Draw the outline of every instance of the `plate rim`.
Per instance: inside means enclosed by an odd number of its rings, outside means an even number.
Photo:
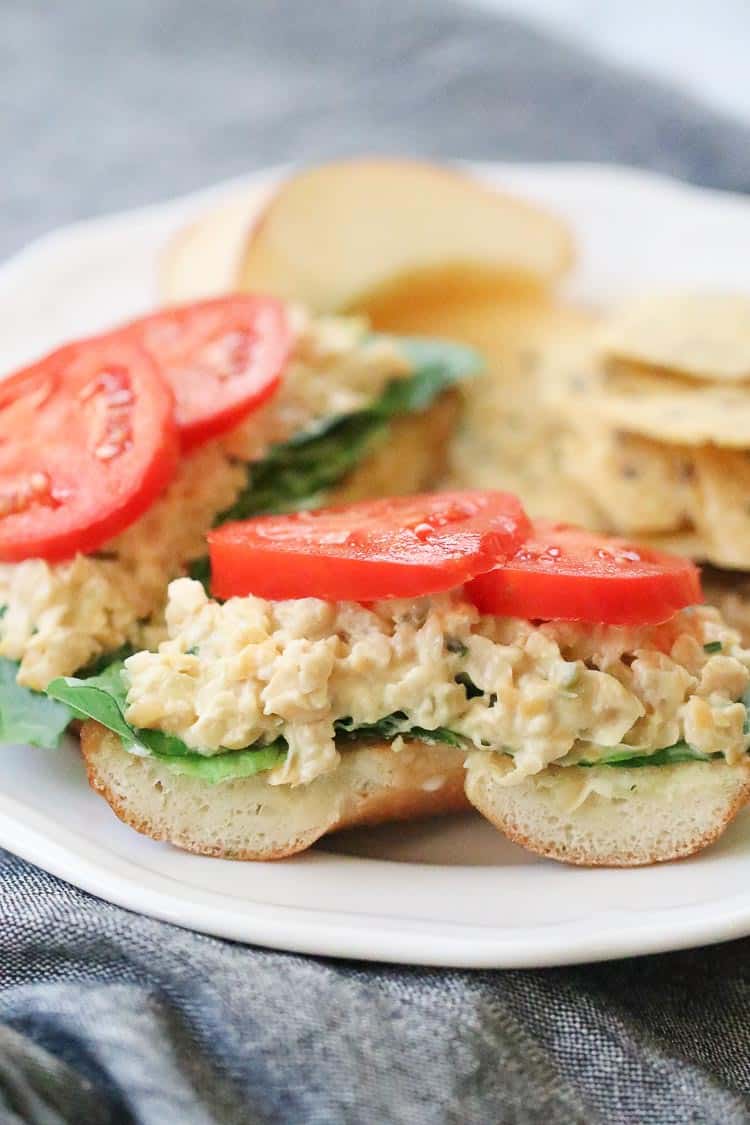
[[[45,813],[0,791],[0,847],[99,898],[138,913],[205,934],[292,952],[367,961],[471,969],[549,967],[665,952],[734,939],[750,933],[750,891],[720,898],[708,911],[705,904],[646,910],[626,925],[619,911],[608,910],[596,918],[598,933],[591,934],[579,918],[515,929],[456,923],[451,934],[436,932],[444,922],[398,918],[398,925],[382,927],[383,914],[316,911],[307,906],[275,905],[244,900],[256,913],[240,912],[228,896],[186,884],[184,893],[160,885],[181,882],[164,873],[127,861],[105,845],[106,862],[86,855],[87,837],[55,822]],[[173,198],[75,222],[42,234],[0,264],[0,300],[6,286],[46,257],[131,224],[186,221],[203,206],[246,187],[275,181],[295,165],[285,164],[259,169]],[[505,162],[445,160],[491,179],[556,176],[616,181],[619,188],[677,193],[698,202],[712,201],[738,206],[750,215],[750,199],[737,192],[701,187],[664,174],[622,165],[591,162]],[[359,857],[332,857],[362,863],[390,863]],[[315,856],[295,858],[295,863],[315,863]]]
[[[228,896],[186,884],[184,893],[168,891],[168,885],[182,886],[181,880],[124,859],[105,847],[109,869],[84,854],[87,838],[65,826],[54,825],[46,832],[28,821],[28,814],[51,824],[50,818],[0,793],[0,833],[5,822],[14,827],[15,837],[12,847],[0,835],[0,846],[87,893],[133,912],[207,935],[288,952],[361,961],[476,970],[541,968],[590,963],[680,950],[745,937],[750,930],[750,892],[719,900],[725,910],[707,914],[705,904],[646,911],[628,924],[631,912],[609,909],[595,917],[600,933],[588,933],[584,918],[506,930],[472,924],[453,923],[453,933],[436,934],[435,928],[445,922],[397,918],[394,925],[383,927],[384,914],[325,910],[244,900],[254,910],[252,917],[236,907]],[[394,861],[338,856],[352,864],[388,864]],[[331,858],[308,853],[291,861],[301,865]],[[649,927],[634,951],[633,942],[641,922]],[[373,924],[377,924],[378,953],[373,953]],[[402,864],[415,870],[436,865]],[[145,873],[153,886],[138,881]],[[612,869],[613,878],[626,873]],[[17,805],[15,816],[7,805]]]

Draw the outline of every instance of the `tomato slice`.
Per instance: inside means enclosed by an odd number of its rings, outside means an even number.
[[[174,420],[174,398],[152,358],[134,342],[116,334],[63,347],[42,360],[0,382],[0,560],[15,561],[37,556],[52,561],[95,550],[139,517],[172,479],[179,459],[179,442]]]
[[[392,597],[413,597],[454,588],[514,552],[527,534],[530,525],[517,497],[501,492],[467,491],[360,502],[349,506],[261,518],[226,525],[209,533],[213,593],[220,598],[253,594],[273,600],[315,597],[330,600],[370,601]]]
[[[466,593],[482,613],[527,619],[574,620],[615,625],[643,625],[661,623],[683,608],[703,601],[698,568],[689,560],[561,524],[540,521],[535,523],[532,536],[508,562],[473,579],[466,587]]]
[[[277,388],[292,347],[292,335],[284,305],[275,298],[262,296],[230,296],[195,303],[158,312],[134,322],[126,328],[154,357],[172,386],[176,401],[176,415],[183,451],[187,451],[231,429],[266,400]]]

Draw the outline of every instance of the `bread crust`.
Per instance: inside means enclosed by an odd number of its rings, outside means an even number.
[[[263,775],[212,785],[174,773],[155,759],[136,757],[123,749],[118,737],[95,722],[85,722],[80,736],[90,786],[102,796],[121,820],[140,833],[200,855],[247,860],[277,860],[303,851],[324,835],[341,829],[470,810],[472,806],[512,841],[541,856],[580,866],[633,867],[665,862],[695,854],[715,842],[750,798],[750,770],[720,762],[693,762],[633,769],[613,767],[551,767],[511,787],[500,783],[509,766],[499,755],[478,751],[469,756],[465,775],[463,751],[439,745],[411,743],[397,753],[388,742],[369,743],[343,750],[341,765],[333,772],[303,787],[270,786]],[[563,787],[595,780],[597,776],[628,781],[625,796],[605,797],[594,789],[581,801],[570,802]],[[225,821],[218,805],[229,809]]]
[[[670,861],[692,855],[715,843],[750,798],[750,770],[720,762],[689,762],[666,766],[647,766],[634,769],[606,766],[590,768],[553,766],[510,787],[501,783],[510,766],[498,755],[481,752],[470,755],[467,764],[466,793],[473,806],[510,840],[539,855],[578,866],[635,867]],[[598,774],[605,782],[622,781],[630,791],[613,799],[592,790],[581,803],[571,802],[562,787],[596,782]]]
[[[118,737],[97,723],[89,721],[82,726],[81,747],[90,786],[107,801],[117,817],[140,833],[201,855],[246,860],[281,859],[305,850],[323,835],[346,828],[469,810],[470,806],[464,792],[463,752],[446,746],[412,742],[396,753],[389,743],[370,743],[343,749],[340,767],[305,787],[270,786],[263,774],[212,785],[175,773],[156,759],[136,757],[123,749]],[[214,822],[219,804],[226,807],[232,827]]]

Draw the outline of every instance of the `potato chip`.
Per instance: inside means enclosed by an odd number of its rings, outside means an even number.
[[[696,476],[696,502],[692,513],[694,525],[706,543],[708,560],[720,566],[741,568],[750,566],[750,451],[738,452],[706,447],[697,451],[695,456]]]
[[[672,444],[697,445],[709,443],[728,448],[750,448],[750,387],[717,385],[686,387],[676,385],[667,377],[656,374],[618,373],[603,378],[598,384],[587,384],[583,407],[609,426]]]
[[[641,437],[590,425],[570,431],[564,446],[562,468],[565,474],[587,492],[606,519],[606,530],[623,534],[674,532],[688,524],[693,505],[694,470],[690,451],[675,447],[668,447]]]
[[[606,521],[607,530],[635,536],[652,545],[730,568],[750,567],[750,451],[722,450],[710,445],[691,447],[665,444],[625,432],[589,426],[590,420],[582,415],[578,429],[570,429],[563,445],[562,470],[587,490]]]
[[[521,459],[509,460],[496,456],[476,463],[477,445],[470,439],[459,437],[455,444],[452,471],[443,483],[443,487],[475,487],[504,489],[519,495],[528,514],[534,518],[552,519],[586,526],[595,530],[606,530],[607,522],[591,496],[574,480],[568,477],[562,470],[558,435],[550,430],[546,440],[540,435],[538,451],[525,462]]]
[[[606,520],[605,529],[623,534],[672,532],[686,525],[692,507],[693,469],[691,451],[682,447],[667,445],[613,426],[597,412],[603,377],[596,367],[596,351],[590,340],[582,339],[547,355],[539,371],[540,393],[549,413],[555,417],[562,434],[561,470],[589,495]]]
[[[618,364],[604,371],[594,346],[556,358],[552,374],[543,370],[541,380],[547,401],[560,415],[578,418],[588,417],[587,427],[599,425],[678,445],[699,445],[710,443],[729,448],[750,448],[750,385],[736,384],[699,383],[656,372],[640,371]]]
[[[727,451],[707,446],[692,451],[693,485],[686,507],[690,530],[640,538],[652,545],[675,551],[721,567],[742,569],[750,566],[750,452]]]
[[[605,356],[630,362],[637,365],[704,380],[723,381],[750,379],[750,297],[738,294],[706,293],[656,295],[627,302],[610,316],[602,331],[602,349]]]

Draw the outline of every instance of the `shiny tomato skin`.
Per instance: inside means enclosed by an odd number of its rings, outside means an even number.
[[[491,571],[483,573],[467,584],[466,594],[483,614],[523,618],[529,620],[574,620],[612,625],[635,626],[655,624],[668,620],[679,610],[703,601],[698,568],[689,560],[561,524],[537,520],[532,536],[514,556]]]
[[[14,562],[36,556],[53,562],[96,550],[142,515],[172,480],[179,460],[179,440],[174,420],[174,398],[152,358],[134,342],[116,333],[64,346],[38,362],[0,381],[0,560]]]
[[[353,600],[367,602],[389,597],[414,597],[454,588],[514,552],[527,534],[529,523],[517,498],[506,493],[467,491],[360,502],[345,507],[259,518],[224,526],[209,533],[213,593],[220,598],[252,594],[273,600],[313,597],[334,601]]]
[[[290,354],[293,340],[285,306],[274,297],[231,295],[162,310],[133,322],[123,329],[152,354],[175,392],[176,418],[183,451],[187,452],[233,428],[266,401],[277,389]]]

